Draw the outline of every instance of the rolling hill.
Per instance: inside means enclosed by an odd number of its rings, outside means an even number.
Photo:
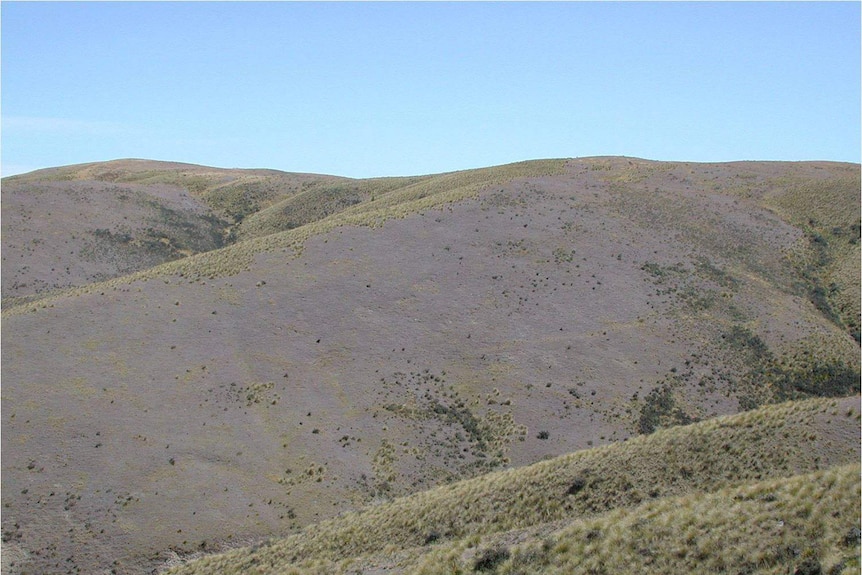
[[[343,180],[339,178],[284,173],[271,170],[227,170],[185,164],[139,160],[118,160],[108,162],[53,168],[7,178],[3,180],[3,201],[7,216],[3,228],[3,292],[4,306],[33,300],[52,292],[118,277],[190,255],[215,250],[230,242],[244,216],[268,207],[285,197],[290,197],[317,184]]]
[[[643,436],[632,440],[565,455],[530,466],[493,473],[374,506],[308,527],[294,536],[196,560],[169,572],[174,575],[290,572],[315,573],[391,572],[396,573],[445,573],[478,571],[506,573],[639,572],[662,573],[735,572],[749,568],[749,572],[788,572],[805,563],[859,570],[858,502],[860,495],[858,427],[858,397],[839,400],[822,399],[792,402]]]
[[[730,444],[761,455],[724,455],[711,463],[709,484],[692,468],[693,479],[676,486],[666,477],[653,478],[655,489],[631,483],[639,499],[607,495],[571,512],[598,521],[620,512],[633,524],[644,514],[682,521],[673,508],[696,509],[701,493],[732,499],[739,489],[798,490],[797,484],[853,486],[839,466],[858,464],[858,418],[852,414],[859,390],[860,165],[823,162],[669,163],[608,157],[528,162],[438,175],[363,180],[262,170],[230,170],[138,160],[69,166],[4,179],[2,400],[3,562],[10,573],[148,572],[172,559],[287,535],[287,548],[338,521],[465,488],[516,514],[486,533],[475,526],[490,521],[483,507],[465,528],[441,523],[435,541],[424,527],[389,549],[421,572],[454,559],[469,564],[468,542],[507,549],[492,566],[518,573],[513,558],[535,552],[539,534],[556,542],[535,561],[571,561],[569,550],[551,553],[586,527],[560,506],[548,517],[526,517],[518,497],[543,510],[540,485],[518,483],[552,462],[624,453],[602,475],[618,478],[639,445],[656,461],[696,449],[687,443],[723,416],[789,401],[761,412],[781,421]],[[344,549],[296,556],[304,567],[323,570],[380,549],[348,540]],[[778,462],[763,463],[781,426],[793,430]],[[816,560],[835,565],[855,548],[839,546]],[[351,519],[341,524],[354,538],[374,530]]]

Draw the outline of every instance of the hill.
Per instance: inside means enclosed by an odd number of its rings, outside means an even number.
[[[677,573],[735,571],[748,567],[757,572],[783,572],[805,563],[858,567],[859,479],[858,398],[793,402],[639,437],[630,441],[578,452],[522,468],[493,473],[365,509],[312,526],[295,535],[223,554],[206,557],[169,571],[173,575],[292,572],[303,573],[346,573],[383,571],[397,573],[497,572],[501,573],[622,572]]]
[[[161,228],[171,239],[197,222],[200,236],[219,231],[224,248],[185,254],[154,267],[128,256],[133,273],[94,283],[83,270],[74,283],[4,301],[2,448],[4,551],[13,548],[17,572],[147,572],[170,557],[291,532],[367,505],[586,448],[618,443],[665,428],[790,400],[859,393],[859,165],[828,163],[663,163],[625,158],[590,158],[531,162],[431,176],[361,180],[260,170],[240,171],[142,161],[122,161],[54,169],[2,180],[22,198],[55,188],[71,196],[91,186],[95,203],[111,202],[135,223],[170,206],[184,205],[183,222]],[[58,251],[46,248],[27,251],[28,270],[4,260],[3,271],[32,286]],[[17,224],[3,227],[3,245],[25,245],[29,232]],[[159,201],[120,204],[116,196],[133,190]],[[84,230],[113,228],[81,218]]]
[[[232,242],[243,217],[321,183],[347,181],[343,178],[284,173],[273,170],[254,170],[220,169],[186,164],[140,160],[118,160],[107,162],[52,168],[3,179],[3,202],[6,215],[3,227],[3,307],[35,300],[55,292],[129,274],[180,258],[217,249]]]

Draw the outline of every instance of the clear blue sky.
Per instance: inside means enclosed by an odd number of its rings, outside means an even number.
[[[180,161],[224,167],[259,167],[360,177],[433,173],[538,158],[621,154],[659,160],[720,161],[744,159],[860,161],[860,3],[244,3],[30,3],[2,2],[2,175],[45,167],[129,157]]]

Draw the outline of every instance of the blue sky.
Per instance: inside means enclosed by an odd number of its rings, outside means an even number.
[[[860,2],[763,3],[534,3],[316,3],[140,2],[27,3],[4,1],[0,7],[2,21],[2,175],[45,167],[129,157],[179,161],[223,167],[259,167],[360,177],[433,173],[537,158],[624,155],[660,160],[713,161],[746,160],[860,160]]]

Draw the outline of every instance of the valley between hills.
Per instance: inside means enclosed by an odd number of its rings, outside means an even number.
[[[119,160],[41,170],[2,179],[2,569],[4,574],[439,573],[857,573],[860,567],[860,165],[828,162],[740,162],[711,164],[598,157],[534,161],[442,174],[360,180],[324,175],[219,168],[144,160]]]

